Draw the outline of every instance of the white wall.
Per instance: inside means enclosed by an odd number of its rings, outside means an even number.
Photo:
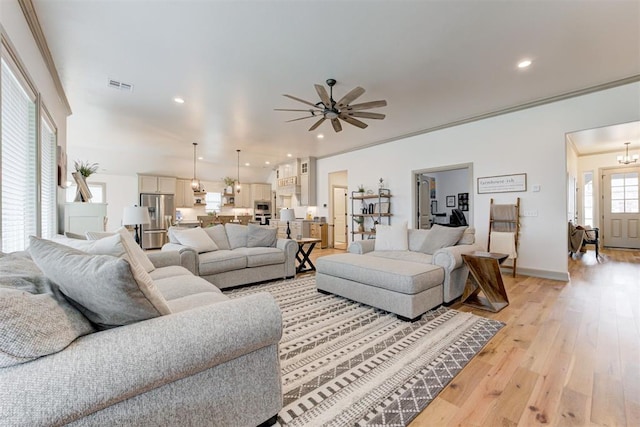
[[[328,191],[326,175],[335,171],[348,170],[349,189],[356,189],[359,183],[374,186],[382,175],[393,196],[392,202],[393,224],[406,219],[410,223],[414,196],[412,192],[412,171],[453,164],[472,163],[474,178],[526,172],[528,191],[515,193],[477,194],[477,188],[469,194],[477,242],[486,248],[489,216],[489,202],[492,197],[498,203],[512,203],[520,196],[522,210],[537,211],[538,217],[523,217],[518,266],[521,272],[551,278],[568,278],[566,206],[566,152],[565,133],[640,119],[640,82],[626,85],[525,110],[412,137],[356,151],[318,160],[318,194],[325,198]],[[385,167],[384,172],[370,166],[383,163]],[[532,185],[541,185],[541,192],[531,192]],[[319,215],[326,215],[319,207]]]
[[[89,177],[88,182],[105,183],[106,191],[107,215],[108,220],[106,229],[109,231],[114,231],[121,227],[124,207],[137,205],[139,204],[138,187],[138,180],[137,176],[121,175],[112,175],[101,173],[97,173]]]

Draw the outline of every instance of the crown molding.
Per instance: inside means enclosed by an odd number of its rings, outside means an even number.
[[[26,21],[29,27],[44,61],[48,69],[61,102],[66,109],[67,115],[71,115],[72,111],[67,98],[56,67],[41,26],[36,13],[32,0],[18,0]]]

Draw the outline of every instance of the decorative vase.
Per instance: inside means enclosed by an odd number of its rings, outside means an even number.
[[[364,226],[363,224],[359,224],[358,227],[358,231],[360,232],[364,232]]]

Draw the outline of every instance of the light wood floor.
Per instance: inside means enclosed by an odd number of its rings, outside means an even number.
[[[522,276],[502,275],[511,305],[497,313],[478,310],[456,303],[452,308],[499,320],[507,324],[488,344],[414,421],[410,426],[640,426],[640,251],[603,250],[604,260],[596,264],[594,251],[590,250],[580,258],[570,259],[569,268],[571,279],[569,283]],[[311,258],[342,252],[334,249],[315,249]]]

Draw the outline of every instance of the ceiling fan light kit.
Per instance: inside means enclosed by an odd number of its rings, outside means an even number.
[[[326,120],[330,120],[333,128],[335,132],[339,132],[343,129],[340,120],[362,129],[366,128],[368,125],[355,117],[381,120],[385,118],[385,114],[369,112],[362,112],[361,110],[383,107],[387,105],[386,100],[374,101],[351,105],[352,102],[362,95],[365,91],[362,87],[357,87],[353,89],[336,102],[333,98],[333,87],[336,83],[336,79],[327,79],[326,83],[329,88],[329,93],[323,85],[315,84],[314,86],[321,101],[314,103],[286,94],[284,96],[312,107],[308,109],[274,109],[277,111],[285,111],[308,112],[309,116],[289,120],[286,122],[290,122],[317,117],[321,117],[308,130],[312,131],[319,127]]]

